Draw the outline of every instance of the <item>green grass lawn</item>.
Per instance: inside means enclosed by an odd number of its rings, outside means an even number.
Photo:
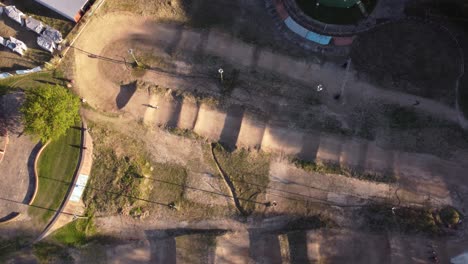
[[[362,14],[357,5],[353,5],[352,7],[348,8],[343,8],[330,6],[322,4],[317,6],[314,0],[296,0],[298,5],[306,15],[325,23],[334,24],[353,24],[364,18],[363,14]],[[367,12],[370,13],[375,6],[377,0],[363,0],[363,2],[366,7]]]
[[[29,215],[35,219],[39,224],[46,224],[59,206],[63,200],[70,185],[73,175],[78,163],[80,149],[79,148],[81,137],[80,129],[70,128],[65,135],[56,140],[51,142],[44,150],[38,162],[39,186],[38,192],[32,207],[28,210]]]
[[[0,96],[5,94],[16,89],[20,89],[24,90],[33,89],[46,84],[58,85],[66,87],[66,80],[60,72],[56,71],[46,71],[24,75],[11,77],[0,80]]]
[[[96,230],[94,224],[93,217],[89,217],[91,218],[86,218],[78,219],[70,223],[55,231],[52,235],[52,239],[62,244],[75,247],[85,245],[91,238],[95,234]]]

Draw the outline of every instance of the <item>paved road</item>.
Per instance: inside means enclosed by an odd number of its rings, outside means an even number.
[[[23,127],[17,127],[18,113],[18,109],[22,97],[18,94],[9,94],[0,98],[0,112],[7,120],[9,135],[9,143],[3,160],[0,164],[0,219],[13,212],[27,213],[27,207],[23,204],[28,203],[34,189],[34,175],[33,168],[34,160],[39,149],[37,142],[32,140],[29,136],[23,135],[19,136]]]

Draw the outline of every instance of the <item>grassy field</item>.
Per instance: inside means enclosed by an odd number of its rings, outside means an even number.
[[[269,181],[269,157],[267,154],[260,152],[256,153],[241,149],[231,152],[225,150],[222,145],[217,144],[214,149],[215,155],[220,164],[220,166],[226,173],[233,183],[242,207],[248,213],[252,213],[256,207],[257,201],[264,193]]]
[[[313,18],[325,23],[334,24],[353,24],[365,18],[357,5],[347,8],[330,7],[323,5],[316,5],[315,1],[305,0],[297,0],[297,3],[304,13]],[[370,13],[374,8],[376,4],[377,0],[365,0],[367,1],[362,1],[365,6],[368,13]]]
[[[38,161],[39,187],[38,192],[32,207],[28,210],[29,215],[35,219],[39,224],[43,224],[47,223],[54,212],[59,207],[65,196],[78,163],[80,149],[81,133],[80,129],[70,128],[66,134],[55,141],[53,141],[45,148]]]
[[[366,78],[384,88],[399,91],[432,99],[451,105],[455,102],[455,80],[459,72],[459,64],[458,53],[455,45],[448,35],[435,27],[423,23],[403,21],[382,26],[369,32],[361,34],[353,44],[351,55],[353,66],[360,72],[362,77]]]
[[[52,239],[62,244],[75,247],[84,245],[89,242],[90,238],[97,232],[94,225],[93,217],[89,217],[91,218],[78,219],[72,222],[57,230],[51,235]]]
[[[89,185],[94,187],[85,189],[84,198],[85,204],[93,210],[95,209],[101,213],[115,213],[124,211],[129,212],[132,206],[140,199],[146,199],[145,195],[140,187],[144,177],[143,172],[145,163],[136,158],[128,156],[117,156],[113,150],[108,148],[100,148],[99,145],[95,149],[96,157],[93,163],[92,171]]]
[[[443,235],[445,231],[443,221],[440,215],[440,211],[434,208],[399,207],[393,211],[391,205],[387,205],[373,204],[375,205],[370,205],[361,209],[361,213],[366,221],[369,229],[376,231],[397,230],[406,233],[412,233],[410,234],[418,233],[430,235]]]
[[[0,80],[0,96],[10,91],[14,91],[15,89],[19,89],[24,90],[33,89],[45,84],[50,84],[55,85],[66,86],[66,79],[64,79],[61,73],[57,71],[46,71],[24,75],[19,76],[15,76]]]
[[[342,175],[353,178],[370,181],[390,183],[396,182],[396,177],[391,171],[383,173],[369,172],[362,168],[351,168],[337,163],[323,162],[314,162],[306,161],[298,159],[293,159],[293,164],[297,167],[309,172],[315,172],[323,174],[337,174]]]

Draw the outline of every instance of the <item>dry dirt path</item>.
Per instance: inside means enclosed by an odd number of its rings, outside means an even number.
[[[193,129],[196,133],[213,141],[220,141],[241,147],[258,147],[263,150],[290,155],[297,155],[306,160],[321,159],[378,171],[391,170],[399,177],[399,184],[414,192],[418,192],[429,199],[441,199],[451,204],[447,184],[458,184],[468,163],[452,163],[429,155],[384,150],[369,142],[342,138],[322,133],[305,132],[269,121],[261,121],[237,108],[221,110],[204,104],[200,105],[175,99],[171,94],[161,95],[152,95],[140,90],[135,90],[134,84],[122,85],[119,80],[132,80],[131,75],[125,65],[89,57],[87,53],[75,51],[76,81],[80,95],[84,97],[94,106],[106,111],[119,112],[150,125],[166,125],[189,129]],[[269,71],[309,84],[323,83],[327,90],[338,92],[341,88],[341,78],[337,78],[344,70],[328,65],[319,65],[281,55],[246,44],[216,31],[200,32],[163,24],[157,24],[147,19],[131,17],[125,14],[110,14],[95,18],[90,23],[86,32],[79,38],[75,46],[93,54],[100,54],[115,41],[127,40],[129,45],[140,43],[153,47],[155,53],[166,52],[169,46],[171,50],[194,51],[209,55],[220,56],[233,63]],[[410,104],[416,100],[421,102],[420,110],[457,122],[456,110],[431,100],[377,88],[369,84],[357,81],[351,77],[344,93],[351,100],[363,100],[379,98],[391,103]],[[154,81],[167,87],[180,88],[203,85],[203,80],[192,79],[186,76],[176,76],[156,71],[148,71],[141,79]],[[123,94],[127,94],[124,103],[119,103],[119,97]],[[187,67],[181,66],[180,72],[190,71]],[[121,48],[124,55],[127,47],[114,47]],[[158,105],[158,109],[144,105]]]
[[[122,50],[121,56],[114,58],[95,58],[89,54],[101,55],[104,49],[117,42],[125,40],[129,46],[140,43],[153,47],[153,52],[163,56],[175,52],[197,52],[211,56],[218,56],[237,65],[269,71],[308,84],[315,84],[322,83],[332,94],[340,92],[345,70],[329,64],[321,65],[293,58],[251,45],[217,31],[213,30],[202,32],[183,28],[167,24],[160,24],[144,18],[139,18],[122,13],[113,13],[97,17],[90,22],[86,32],[79,39],[74,46],[88,53],[76,52],[76,68],[80,71],[77,82],[81,94],[88,99],[92,105],[99,106],[105,110],[116,110],[115,99],[119,91],[116,86],[117,80],[102,78],[111,72],[126,75],[126,66],[122,58],[126,57],[127,47],[112,46],[112,48]],[[358,100],[381,98],[389,103],[393,103],[405,105],[412,104],[416,100],[420,101],[419,109],[455,122],[458,120],[456,109],[431,100],[398,92],[381,89],[367,83],[359,81],[351,76],[347,83],[344,96],[349,96]],[[141,78],[153,80],[159,77],[167,83],[166,87],[187,86],[187,79],[156,71],[151,71]],[[177,71],[181,73],[191,71],[182,65]]]
[[[194,252],[187,249],[186,244],[181,244],[180,238],[185,237],[190,240],[191,235],[214,229],[228,230],[227,233],[216,235],[215,250],[205,252],[209,260],[202,263],[283,263],[289,259],[292,263],[326,262],[335,263],[386,263],[390,264],[403,263],[430,263],[430,245],[433,245],[442,263],[448,263],[449,259],[463,253],[468,244],[468,240],[449,240],[416,236],[406,236],[396,233],[366,233],[345,228],[333,229],[305,230],[298,230],[291,232],[277,231],[281,223],[286,223],[284,219],[274,218],[266,219],[259,223],[250,222],[242,223],[234,221],[218,220],[195,222],[163,222],[149,224],[145,221],[136,220],[129,217],[116,216],[96,219],[96,223],[103,234],[116,236],[127,241],[123,245],[99,248],[104,254],[100,263],[189,263],[185,257],[188,252]],[[195,248],[199,247],[199,241],[191,245]]]

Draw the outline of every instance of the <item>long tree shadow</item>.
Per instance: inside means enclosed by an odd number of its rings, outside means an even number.
[[[177,228],[173,229],[166,229],[146,230],[145,233],[147,238],[150,243],[151,252],[151,256],[150,263],[162,263],[166,264],[177,263],[176,237],[182,236],[193,235],[201,235],[214,236],[214,237],[225,234],[228,231],[220,229],[196,229]]]
[[[250,255],[255,262],[256,263],[263,263],[282,264],[281,250],[278,238],[276,234],[266,232],[262,232],[262,230],[250,229],[249,232],[250,247],[249,248]]]
[[[228,149],[233,149],[236,145],[241,127],[242,122],[244,114],[244,109],[239,105],[233,105],[228,108],[226,117],[219,141]]]
[[[119,110],[125,107],[132,97],[136,91],[137,87],[137,83],[138,82],[134,81],[133,82],[123,85],[120,86],[120,91],[116,98],[116,104]]]
[[[307,245],[307,235],[306,231],[295,231],[287,234],[289,247],[290,258],[291,264],[296,264],[309,263]]]

